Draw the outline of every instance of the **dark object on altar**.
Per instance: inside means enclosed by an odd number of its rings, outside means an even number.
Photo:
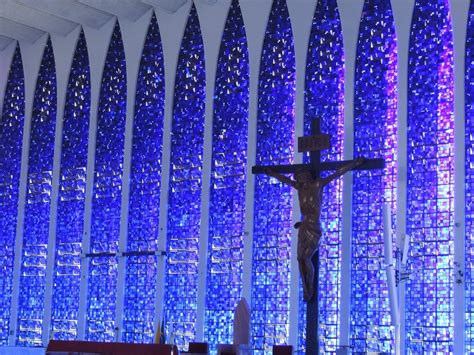
[[[189,344],[188,351],[182,352],[180,353],[185,354],[191,354],[198,355],[196,354],[203,355],[201,354],[207,355],[209,352],[209,348],[208,343],[202,342],[190,342]]]
[[[272,350],[272,354],[275,355],[292,355],[293,353],[293,346],[291,345],[274,345]]]

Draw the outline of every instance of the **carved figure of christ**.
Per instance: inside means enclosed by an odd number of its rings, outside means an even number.
[[[254,166],[251,171],[255,174],[266,174],[274,177],[283,183],[291,186],[298,191],[299,203],[302,216],[302,221],[295,224],[298,229],[298,246],[297,250],[299,267],[304,289],[304,298],[307,303],[306,354],[319,354],[318,332],[319,318],[318,291],[319,255],[318,250],[322,232],[320,221],[321,209],[323,198],[323,189],[327,184],[351,170],[383,169],[385,164],[383,159],[371,159],[359,158],[354,160],[342,161],[321,162],[320,151],[330,147],[329,135],[320,133],[319,119],[313,119],[312,124],[312,135],[298,138],[298,152],[310,152],[310,164],[301,164],[266,166]],[[321,171],[335,171],[326,177],[320,177]],[[294,180],[282,174],[293,174]]]

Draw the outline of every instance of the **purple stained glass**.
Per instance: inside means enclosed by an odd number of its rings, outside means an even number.
[[[14,259],[19,196],[19,185],[21,164],[23,132],[25,109],[25,92],[23,66],[20,48],[17,44],[10,67],[3,104],[2,115],[0,121],[0,164],[0,285],[0,346],[8,346],[8,339],[11,328],[10,324],[13,284]]]
[[[275,179],[262,175],[257,175],[255,179],[253,242],[251,340],[255,355],[269,352],[274,344],[288,343],[289,319],[290,266],[292,223],[292,193],[289,187],[283,185]],[[261,56],[258,94],[256,164],[263,165],[287,164],[293,161],[293,143],[295,112],[295,58],[291,25],[286,0],[274,0],[267,25]]]
[[[305,96],[304,135],[311,135],[311,121],[316,118],[320,119],[321,132],[331,134],[331,149],[321,152],[322,161],[342,159],[342,145],[344,129],[344,53],[340,18],[336,0],[324,0],[318,1],[313,18],[306,63]],[[324,233],[319,252],[319,308],[320,312],[319,319],[320,349],[325,353],[330,353],[335,351],[338,345],[340,316],[339,309],[341,284],[340,283],[342,203],[342,178],[328,185],[324,192],[324,196],[321,220]],[[305,347],[306,317],[306,305],[303,300],[302,288],[300,285],[299,327],[298,350],[303,351]],[[304,161],[309,163],[309,157],[305,156]]]
[[[453,230],[454,196],[453,192],[454,178],[453,166],[454,158],[453,73],[453,46],[451,24],[448,0],[416,0],[414,8],[410,38],[408,73],[408,153],[407,190],[407,234],[410,239],[410,254],[408,260],[408,267],[413,277],[407,282],[405,323],[406,327],[406,352],[417,354],[426,353],[453,353],[454,308],[453,297],[453,259],[454,247]]]
[[[127,256],[122,341],[136,343],[152,343],[154,339],[154,322],[156,313],[155,304],[155,295],[157,291],[157,256],[146,254],[157,250],[159,227],[159,215],[161,180],[161,167],[164,109],[165,86],[163,54],[159,29],[155,15],[153,13],[148,29],[142,54],[137,82],[137,92],[135,100],[135,115],[133,125],[133,134],[128,225],[127,252],[137,254]]]
[[[53,161],[56,119],[56,79],[55,64],[51,39],[48,38],[41,63],[35,90],[31,123],[26,200],[25,206],[21,260],[20,283],[17,320],[17,346],[43,346],[42,341],[46,278],[46,269],[52,182]]]
[[[76,47],[68,82],[63,123],[60,175],[56,228],[56,246],[53,279],[52,308],[51,317],[51,338],[58,340],[73,340],[77,338],[77,332],[79,297],[81,278],[81,260],[84,213],[89,124],[90,104],[90,78],[88,54],[84,32],[81,30]]]
[[[95,341],[115,341],[115,323],[117,276],[117,256],[109,255],[118,252],[121,210],[121,195],[124,149],[124,139],[126,112],[126,68],[124,51],[119,24],[117,20],[112,36],[105,61],[100,91],[96,133],[94,183],[93,188],[89,259],[89,268],[86,322],[86,340]]]
[[[181,350],[187,348],[187,344],[195,339],[197,310],[198,265],[201,207],[202,169],[203,141],[205,105],[205,73],[204,50],[197,10],[193,4],[189,15],[181,45],[176,72],[172,123],[170,176],[168,210],[167,244],[166,285],[164,308],[164,316],[167,323],[166,334],[174,337],[176,343]]]
[[[465,280],[465,320],[466,324],[465,333],[465,352],[470,353],[474,352],[474,268],[474,167],[474,1],[471,1],[469,12],[466,42],[466,54],[465,63],[466,67],[465,80],[465,161],[465,196],[466,200],[465,221],[465,233],[466,237],[465,254],[465,263],[466,267]]]
[[[233,328],[234,310],[241,297],[242,281],[243,246],[245,230],[245,203],[247,156],[247,141],[249,90],[249,62],[245,29],[238,1],[233,0],[228,15],[219,52],[214,100],[213,137],[209,223],[208,262],[205,324],[205,339],[214,349],[217,344],[233,343]]]
[[[396,170],[397,142],[397,65],[396,36],[392,11],[389,0],[365,0],[359,31],[355,70],[354,137],[354,157],[363,156],[367,158],[383,158],[386,164],[385,170],[356,171],[353,176],[354,183],[353,188],[351,291],[350,338],[352,349],[357,352],[394,352],[394,329],[391,323],[388,289],[385,272],[383,227],[382,220],[382,207],[384,203],[389,204],[393,215],[396,211],[396,188],[397,174]]]

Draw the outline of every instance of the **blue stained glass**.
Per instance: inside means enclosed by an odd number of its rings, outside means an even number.
[[[17,346],[42,346],[42,328],[43,324],[47,253],[51,196],[54,146],[56,118],[56,81],[55,64],[51,40],[48,38],[40,67],[35,90],[32,115],[28,167],[26,200],[24,216],[23,237],[23,245],[21,257],[21,269],[17,329]]]
[[[25,92],[23,66],[19,45],[17,45],[12,59],[3,104],[3,109],[0,121],[0,174],[0,295],[0,346],[7,346],[10,329],[10,325],[13,279],[13,270],[15,254],[15,246],[18,206],[23,130],[25,110]]]
[[[382,206],[385,202],[391,206],[392,214],[396,213],[396,188],[397,174],[396,170],[397,138],[397,65],[396,36],[392,11],[389,0],[365,0],[359,31],[355,70],[354,137],[354,156],[363,156],[367,158],[384,158],[386,165],[385,170],[356,171],[353,176],[354,183],[353,187],[351,293],[350,339],[352,348],[355,352],[394,352],[394,329],[391,323],[388,289],[385,271],[383,226],[382,221]]]
[[[205,100],[205,73],[204,50],[197,10],[193,4],[189,15],[181,45],[178,61],[175,82],[171,143],[170,181],[169,188],[167,242],[166,287],[164,309],[167,325],[166,334],[173,336],[180,349],[186,348],[189,341],[194,340],[197,304],[198,260],[201,210],[202,165]]]
[[[275,179],[262,175],[256,175],[254,205],[253,252],[252,281],[252,314],[251,337],[255,354],[269,353],[273,344],[283,344],[288,342],[289,320],[290,267],[292,215],[292,193],[290,187],[283,185]],[[287,6],[285,0],[274,0],[268,22],[262,50],[259,79],[258,98],[256,164],[263,165],[287,164],[293,161],[293,143],[295,111],[295,58],[291,25]]]
[[[52,310],[51,323],[51,338],[59,340],[73,340],[77,338],[77,327],[81,274],[80,276],[84,212],[86,175],[88,144],[90,104],[90,76],[88,54],[86,40],[82,30],[77,42],[69,77],[63,123],[60,175],[56,229],[56,246],[53,279]]]
[[[135,114],[133,126],[132,156],[131,167],[127,252],[148,252],[157,250],[158,237],[161,178],[161,166],[165,86],[163,55],[159,27],[154,13],[148,29],[142,54],[137,81],[137,92],[135,100]],[[157,272],[157,256],[150,255],[127,256],[123,324],[123,340],[127,342],[140,343],[151,343],[154,339],[154,333],[153,326],[156,312],[154,300],[157,288],[156,280]]]
[[[344,124],[344,53],[340,18],[336,0],[323,0],[318,1],[313,18],[307,56],[305,87],[305,101],[304,134],[311,135],[311,121],[316,118],[320,119],[321,131],[331,135],[331,149],[321,152],[321,159],[325,161],[330,160],[334,161],[342,159]],[[319,266],[320,348],[324,353],[335,352],[338,343],[340,318],[339,305],[341,284],[340,284],[342,204],[342,178],[328,185],[324,192],[324,196],[321,221],[324,232],[319,254]],[[299,330],[298,350],[303,351],[305,347],[306,327],[306,304],[303,300],[302,288],[300,285]],[[310,160],[305,156],[305,163]]]
[[[405,322],[406,326],[406,348],[408,353],[418,354],[425,353],[453,353],[453,274],[452,269],[454,248],[453,231],[454,196],[453,192],[454,176],[453,168],[454,156],[453,77],[453,48],[451,26],[448,0],[417,0],[415,4],[410,37],[408,75],[408,114],[407,233],[410,239],[410,253],[407,265],[413,277],[407,282]]]
[[[237,0],[233,0],[229,12],[225,26],[219,53],[214,100],[213,140],[210,200],[208,258],[205,333],[206,339],[213,349],[217,344],[233,343],[233,328],[234,310],[241,297],[242,283],[243,242],[245,230],[245,202],[247,155],[247,141],[249,90],[249,63],[246,34],[241,11]]]
[[[474,199],[474,130],[474,1],[471,1],[469,12],[466,42],[466,58],[465,63],[466,67],[465,82],[465,150],[465,165],[465,184],[466,188],[465,195],[466,200],[465,221],[465,236],[466,234],[465,257],[466,272],[465,283],[465,313],[466,311],[465,320],[466,324],[465,335],[465,353],[474,353],[474,273]]]
[[[126,113],[126,68],[124,50],[118,20],[114,29],[106,58],[100,92],[97,125],[97,132],[95,152],[95,162],[90,241],[90,253],[94,255],[90,258],[89,267],[86,325],[86,339],[94,341],[113,341],[115,337],[115,314],[117,279],[117,257],[104,255],[103,253],[117,253],[120,230],[122,174],[123,172],[124,136]]]

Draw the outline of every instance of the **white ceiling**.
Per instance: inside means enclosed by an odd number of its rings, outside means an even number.
[[[47,32],[62,36],[66,35],[79,25],[84,25],[98,29],[106,23],[114,16],[121,18],[126,18],[132,21],[136,20],[148,11],[152,6],[171,13],[176,11],[190,0],[0,0],[0,50],[2,50],[14,40],[25,41],[29,43],[33,43]],[[213,3],[217,0],[205,0],[209,3]]]

